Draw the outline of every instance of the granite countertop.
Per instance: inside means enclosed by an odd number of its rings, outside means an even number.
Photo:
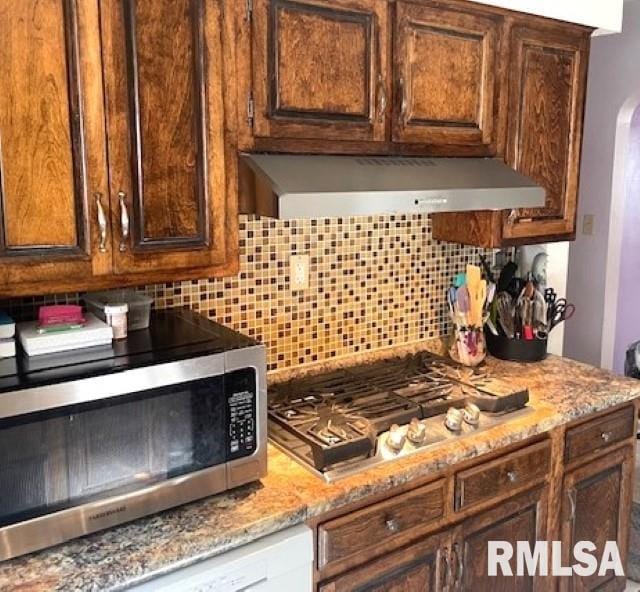
[[[391,462],[333,484],[328,484],[306,470],[273,447],[269,445],[269,474],[261,482],[66,543],[45,551],[0,563],[0,590],[32,591],[67,590],[71,591],[118,590],[220,553],[323,513],[416,479],[436,473],[449,466],[527,439],[573,420],[640,397],[640,381],[621,378],[583,364],[552,356],[545,361],[529,365],[503,362],[491,359],[486,362],[494,375],[528,386],[534,412],[499,427]],[[290,372],[272,375],[272,381],[290,377]],[[415,347],[392,350],[396,353],[415,351]],[[328,368],[325,364],[317,367],[316,372]]]

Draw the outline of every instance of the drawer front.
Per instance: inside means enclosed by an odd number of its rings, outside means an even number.
[[[548,474],[550,466],[550,441],[544,441],[490,462],[461,472],[456,475],[456,495],[455,506],[456,510],[462,510],[491,500],[540,481]]]
[[[318,533],[318,563],[320,568],[371,547],[376,544],[390,541],[412,530],[417,530],[442,518],[444,514],[445,496],[445,480],[436,482],[384,501],[337,519],[329,521],[319,526]]]
[[[634,414],[634,406],[628,406],[624,408],[567,430],[565,444],[565,460],[570,461],[597,450],[602,449],[632,437],[635,429]]]

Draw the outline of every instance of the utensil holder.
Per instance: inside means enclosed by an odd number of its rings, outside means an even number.
[[[487,346],[484,333],[481,328],[473,327],[461,327],[455,326],[454,331],[453,340],[449,352],[451,358],[460,364],[471,367],[475,367],[485,360],[487,351]]]
[[[485,328],[485,333],[488,352],[493,356],[502,360],[522,362],[536,362],[544,360],[547,356],[547,347],[548,343],[547,339],[535,339],[531,340],[511,339],[501,335],[497,336]]]

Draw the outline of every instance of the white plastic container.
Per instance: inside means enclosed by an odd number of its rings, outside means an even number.
[[[112,327],[114,340],[127,338],[128,326],[128,304],[123,303],[121,304],[107,304],[104,309],[107,324]]]
[[[114,290],[94,293],[87,293],[84,298],[87,309],[92,312],[99,318],[106,322],[105,306],[127,304],[128,308],[127,319],[127,328],[129,332],[148,328],[150,316],[151,306],[153,302],[153,298],[132,290]]]

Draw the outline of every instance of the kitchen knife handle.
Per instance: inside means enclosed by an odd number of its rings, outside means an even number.
[[[118,196],[120,204],[121,214],[120,220],[121,222],[121,239],[119,248],[120,252],[125,252],[127,249],[127,245],[130,229],[130,220],[126,200],[126,193],[122,191],[119,191]]]

